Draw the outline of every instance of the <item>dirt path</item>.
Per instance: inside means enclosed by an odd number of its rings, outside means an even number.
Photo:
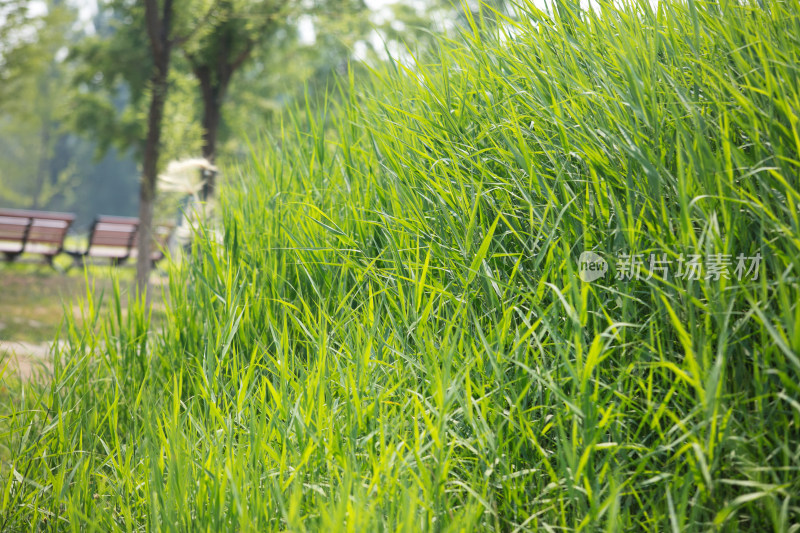
[[[2,368],[7,364],[6,375],[13,374],[26,381],[37,374],[48,373],[50,370],[50,352],[52,343],[43,343],[39,344],[26,342],[14,341],[0,341],[0,373],[2,373]]]

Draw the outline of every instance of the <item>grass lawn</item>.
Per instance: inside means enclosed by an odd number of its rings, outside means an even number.
[[[82,272],[74,269],[68,274],[61,274],[44,265],[10,264],[0,264],[0,340],[39,343],[52,341],[64,316],[64,304],[70,311],[77,298],[86,295],[86,283]],[[100,280],[109,280],[108,276],[102,276]]]
[[[123,305],[127,308],[126,299],[133,287],[134,269],[130,267],[114,268],[104,265],[90,265],[86,274],[80,268],[72,268],[66,273],[55,270],[46,265],[27,262],[21,263],[0,263],[0,343],[16,343],[43,344],[52,342],[64,321],[66,312],[75,324],[80,327],[83,322],[80,300],[87,298],[87,279],[95,297],[112,292],[115,280],[119,280],[122,287]],[[155,288],[154,311],[156,317],[163,315],[160,290],[162,279],[157,270],[152,277]],[[105,313],[108,308],[107,303],[102,308]]]

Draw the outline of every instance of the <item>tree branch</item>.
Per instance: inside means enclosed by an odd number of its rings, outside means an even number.
[[[244,50],[238,54],[230,64],[229,69],[230,75],[231,75],[242,66],[243,63],[248,59],[255,47],[256,43],[256,39],[248,39],[247,44]]]
[[[220,3],[220,0],[215,0],[204,15],[198,21],[185,35],[176,37],[172,42],[173,45],[180,47],[193,37],[208,21],[216,10]]]

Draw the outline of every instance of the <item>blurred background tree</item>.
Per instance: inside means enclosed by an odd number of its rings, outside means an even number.
[[[140,180],[152,64],[143,20],[142,4],[113,0],[3,0],[0,10],[0,205],[74,211],[79,215],[77,229],[86,228],[95,214],[136,215]],[[171,61],[160,144],[161,162],[202,155],[223,165],[247,150],[246,140],[277,127],[272,119],[285,107],[298,105],[307,97],[312,107],[337,90],[335,78],[351,69],[357,74],[369,65],[386,60],[389,54],[408,58],[429,46],[429,34],[463,23],[449,0],[431,0],[412,3],[366,0],[175,0],[179,45]]]

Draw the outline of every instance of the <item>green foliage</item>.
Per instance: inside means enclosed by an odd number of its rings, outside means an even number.
[[[40,68],[42,62],[47,62],[50,58],[44,58],[35,43],[38,31],[45,22],[45,17],[32,16],[30,11],[33,3],[31,0],[5,0],[0,7],[0,111],[6,106],[20,88],[20,79],[26,79],[26,70]]]
[[[240,136],[231,134],[263,129],[275,111],[288,107],[293,100],[307,98],[315,103],[328,97],[335,86],[332,73],[345,70],[352,55],[353,43],[367,35],[372,29],[368,22],[371,12],[362,1],[328,0],[307,4],[282,0],[242,1],[226,0],[216,3],[205,29],[197,37],[186,42],[183,47],[183,54],[197,80],[202,110],[203,156],[213,161],[221,150],[224,156],[236,150],[247,150]],[[304,23],[313,28],[314,42],[303,41],[299,25]],[[229,141],[218,149],[220,133]]]
[[[113,147],[125,152],[131,148],[138,156],[143,151],[146,134],[147,108],[151,93],[150,84],[153,72],[153,59],[144,24],[144,8],[142,4],[119,1],[104,2],[96,21],[98,32],[83,39],[73,47],[71,58],[77,68],[73,81],[77,92],[72,101],[73,111],[70,127],[97,140],[99,155]],[[196,124],[192,88],[187,70],[172,69],[170,73],[170,88],[167,106],[169,114],[165,125],[181,126],[171,129],[169,138],[165,138],[164,161],[193,153],[199,142],[200,128]],[[194,34],[211,4],[208,0],[184,0],[176,10],[172,33],[175,39]]]
[[[79,217],[78,226],[84,226],[99,212],[123,215],[131,213],[138,176],[133,162],[112,151],[99,162],[94,159],[95,143],[73,134],[73,92],[72,80],[75,64],[63,60],[69,48],[85,36],[77,27],[77,11],[56,0],[38,5],[47,8],[47,13],[32,18],[26,8],[18,17],[6,20],[7,32],[25,39],[11,39],[18,44],[9,51],[4,89],[8,89],[7,98],[0,96],[0,205],[75,211]],[[109,104],[111,114],[118,110]],[[11,75],[12,64],[17,71]]]
[[[223,195],[223,235],[203,230],[189,260],[171,270],[166,322],[158,332],[148,331],[148,310],[136,302],[101,318],[91,294],[87,304],[88,328],[67,327],[70,347],[57,359],[53,384],[41,394],[22,394],[4,420],[1,530],[34,527],[97,530],[434,530],[787,531],[800,520],[800,390],[800,284],[794,270],[800,261],[797,201],[800,7],[797,2],[712,3],[666,0],[654,12],[648,1],[580,13],[563,4],[551,18],[525,3],[527,15],[491,30],[474,17],[462,42],[443,42],[436,60],[375,71],[368,85],[347,91],[341,106],[286,117],[281,137],[259,143]],[[577,276],[577,256],[585,249],[613,259],[619,252],[762,255],[758,280],[661,278],[583,283]]]

